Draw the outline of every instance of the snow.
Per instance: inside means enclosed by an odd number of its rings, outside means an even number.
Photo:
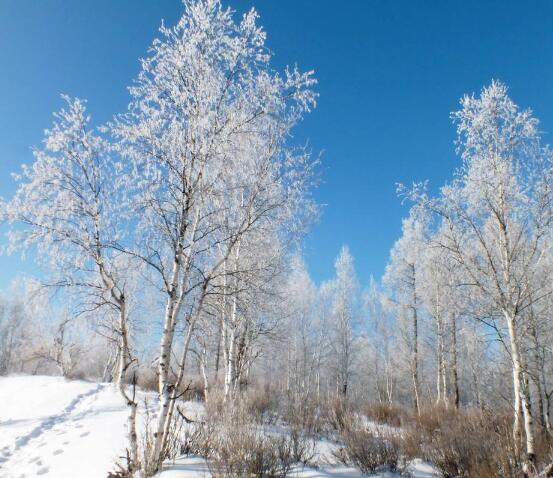
[[[204,458],[195,456],[185,456],[176,460],[174,464],[168,464],[160,475],[160,478],[211,478],[211,474],[207,463]],[[352,478],[365,476],[357,469],[343,465],[336,465],[323,465],[317,468],[307,467],[298,467],[292,471],[291,476],[301,478]],[[439,478],[440,476],[432,466],[419,460],[414,460],[406,470],[412,478]],[[380,473],[373,478],[398,478],[402,475],[388,472],[389,473]]]
[[[127,415],[126,407],[112,385],[80,381],[67,381],[60,377],[19,376],[0,379],[0,478],[26,478],[36,476],[63,478],[95,478],[107,476],[108,472],[114,470],[114,464],[125,450],[125,423]]]
[[[10,376],[0,378],[0,478],[28,478],[32,477],[55,478],[105,478],[125,452],[127,409],[114,385],[79,380],[71,381],[59,377],[43,376]],[[335,478],[363,476],[357,469],[331,463],[332,449],[338,446],[327,440],[319,440],[316,444],[317,455],[315,461],[319,468],[299,467],[293,470],[292,476],[307,478]],[[166,465],[158,478],[204,478],[212,477],[204,457],[186,456]],[[432,478],[437,476],[431,466],[417,460],[412,463],[408,470],[414,478]],[[186,402],[185,407],[187,415],[195,419],[201,417],[204,412],[203,404],[196,402]],[[395,476],[391,474],[380,474],[381,478]],[[155,400],[153,394],[149,394],[148,401]],[[141,401],[147,394],[141,393]]]

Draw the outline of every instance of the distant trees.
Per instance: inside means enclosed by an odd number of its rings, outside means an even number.
[[[3,299],[0,303],[0,375],[23,370],[23,363],[27,357],[29,346],[29,322],[24,310],[24,304],[15,301],[11,303]]]
[[[310,277],[304,260],[297,254],[292,258],[289,274],[283,291],[285,300],[284,317],[282,324],[284,330],[282,334],[282,342],[288,344],[287,349],[282,355],[281,359],[286,370],[285,386],[294,403],[300,403],[311,399],[316,396],[320,372],[319,359],[321,350],[319,341],[320,337],[316,314],[317,297],[318,293],[317,288]]]
[[[402,236],[396,243],[391,252],[390,261],[387,267],[383,281],[389,286],[391,300],[397,307],[405,325],[403,332],[405,344],[410,352],[409,360],[411,373],[414,407],[419,414],[421,405],[419,372],[420,364],[420,336],[420,317],[421,301],[419,295],[420,286],[419,281],[422,270],[422,264],[424,244],[424,221],[412,210],[410,217],[403,221]]]
[[[344,246],[335,262],[336,278],[333,284],[334,289],[333,310],[332,320],[333,324],[333,334],[331,340],[335,357],[334,365],[336,377],[337,392],[346,397],[352,376],[356,353],[355,346],[355,336],[354,328],[358,323],[358,286],[352,258],[348,248]]]

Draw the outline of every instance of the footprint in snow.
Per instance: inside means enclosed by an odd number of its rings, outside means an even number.
[[[49,472],[49,468],[48,467],[44,467],[38,470],[37,470],[36,474],[39,475],[47,474]]]
[[[82,433],[80,436],[80,437],[84,437],[90,434],[91,433],[87,431],[87,432]]]
[[[54,451],[53,454],[54,455],[58,455],[63,453],[63,450],[62,449],[58,449]]]

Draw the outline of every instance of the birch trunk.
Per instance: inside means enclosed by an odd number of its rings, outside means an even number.
[[[416,283],[415,268],[414,264],[411,264],[412,274],[412,318],[413,335],[412,344],[412,379],[413,383],[414,405],[415,409],[418,415],[420,415],[420,406],[419,387],[418,370],[419,366],[418,353],[418,321],[417,304]]]
[[[225,382],[224,395],[226,399],[230,395],[236,374],[237,334],[236,320],[237,306],[236,298],[233,298],[232,310],[230,320],[230,330],[227,335],[228,345],[228,351],[226,365],[225,370],[226,368]]]
[[[160,346],[160,356],[158,369],[159,379],[158,389],[160,396],[164,394],[168,385],[168,378],[170,366],[170,361],[176,323],[176,318],[177,294],[180,270],[181,270],[182,252],[179,245],[173,262],[170,286],[166,305],[163,329]]]
[[[123,399],[129,408],[129,415],[127,419],[128,429],[128,436],[130,451],[130,456],[129,471],[134,475],[142,476],[142,467],[140,462],[136,426],[137,403],[135,397],[136,377],[133,377],[133,393],[132,398],[128,393],[125,386],[125,377],[128,369],[132,363],[129,340],[129,329],[126,298],[124,294],[117,286],[113,278],[106,270],[100,250],[98,250],[97,263],[99,274],[104,286],[110,295],[112,300],[118,311],[119,330],[118,333],[118,348],[117,352],[118,360],[117,365],[116,384]]]
[[[460,398],[459,384],[458,371],[458,363],[457,340],[457,320],[456,315],[454,312],[451,319],[452,335],[452,362],[451,366],[452,372],[453,392],[454,396],[454,405],[457,410],[459,408]]]
[[[126,313],[126,305],[123,298],[121,305],[120,316],[121,340],[121,348],[118,372],[117,377],[117,384],[121,395],[129,408],[129,414],[127,419],[128,437],[131,458],[130,469],[131,473],[136,474],[140,477],[142,476],[140,459],[139,455],[138,438],[136,428],[136,419],[138,403],[135,398],[136,381],[136,377],[133,377],[133,393],[131,397],[126,389],[124,377],[128,368],[131,364],[128,339],[128,327]]]
[[[439,287],[437,287],[435,301],[435,314],[437,333],[437,359],[438,364],[437,375],[437,403],[447,403],[446,388],[445,360],[444,357],[444,322],[441,313],[440,306]]]
[[[524,423],[527,467],[533,466],[535,459],[535,444],[533,426],[533,421],[530,406],[530,401],[528,393],[528,387],[523,386],[523,370],[522,358],[520,352],[514,317],[510,313],[505,313],[505,318],[507,322],[513,366],[514,412],[513,436],[516,444],[521,443],[522,437],[522,426],[521,419]]]

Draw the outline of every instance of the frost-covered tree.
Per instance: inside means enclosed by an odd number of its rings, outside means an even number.
[[[367,290],[363,294],[364,306],[367,312],[368,319],[367,324],[367,336],[373,352],[371,374],[373,374],[378,402],[393,405],[396,392],[396,385],[398,380],[397,355],[394,350],[397,345],[397,337],[395,331],[396,321],[393,312],[394,307],[390,307],[389,300],[379,284],[371,276]]]
[[[419,205],[427,210],[436,214],[446,223],[445,232],[438,241],[462,267],[471,288],[480,295],[480,301],[488,304],[492,317],[501,317],[497,331],[505,330],[512,368],[514,407],[514,436],[518,444],[524,428],[527,467],[531,467],[535,454],[534,428],[529,391],[525,379],[527,359],[522,346],[528,309],[551,293],[551,284],[540,282],[536,277],[546,256],[551,225],[553,198],[551,187],[552,172],[550,150],[541,146],[538,123],[529,110],[520,110],[509,97],[505,84],[496,81],[482,90],[480,96],[465,96],[461,101],[461,109],[452,115],[458,134],[458,151],[461,156],[462,164],[451,183],[443,187],[439,196],[431,200],[424,194],[414,194]]]
[[[285,355],[282,359],[285,365],[286,371],[287,388],[292,396],[295,403],[301,403],[312,397],[316,391],[317,379],[317,356],[319,341],[315,313],[315,307],[317,296],[317,289],[308,273],[305,262],[301,256],[297,255],[292,258],[291,270],[288,276],[284,291],[285,303],[285,332],[283,341],[286,345]]]
[[[133,173],[128,185],[140,218],[136,228],[139,246],[128,252],[147,266],[152,281],[166,296],[158,367],[160,404],[149,473],[156,472],[162,461],[166,436],[181,374],[174,383],[169,375],[175,350],[175,332],[179,323],[185,331],[177,370],[183,372],[195,325],[216,277],[226,275],[233,281],[231,262],[239,262],[249,234],[257,234],[265,228],[269,238],[278,224],[282,226],[311,208],[306,194],[312,165],[308,155],[288,149],[286,145],[289,131],[314,104],[313,81],[311,74],[288,68],[282,75],[271,69],[271,55],[265,45],[265,32],[257,24],[257,14],[253,9],[236,22],[232,10],[224,8],[219,0],[192,0],[184,2],[185,13],[174,28],[162,26],[160,39],[155,40],[134,85],[130,89],[132,100],[128,113],[119,117],[112,126],[126,168]]]
[[[8,232],[9,251],[34,249],[38,260],[50,268],[55,286],[76,289],[81,293],[83,309],[88,311],[106,308],[116,313],[118,318],[119,366],[118,380],[120,391],[131,410],[129,418],[129,432],[133,462],[138,461],[135,425],[136,403],[124,388],[124,377],[131,363],[125,290],[125,284],[118,262],[119,254],[113,246],[122,239],[125,201],[111,161],[108,143],[93,129],[83,101],[63,96],[68,106],[56,113],[53,127],[45,132],[44,147],[34,151],[35,160],[31,166],[24,166],[18,178],[19,185],[12,199],[0,205],[5,220],[19,225]]]
[[[334,294],[332,316],[333,326],[332,344],[335,362],[333,366],[335,371],[337,392],[346,398],[353,372],[355,357],[355,348],[356,336],[355,329],[358,324],[359,316],[358,291],[359,287],[352,257],[347,246],[343,246],[335,262],[336,276],[333,282]]]
[[[467,315],[471,298],[465,296],[463,286],[466,278],[462,274],[460,266],[447,250],[436,245],[442,232],[438,231],[436,236],[420,254],[421,270],[418,282],[423,313],[434,321],[434,329],[436,360],[436,402],[448,406],[450,402],[458,409],[460,399],[458,362],[458,341],[459,329],[463,313]]]
[[[425,246],[425,223],[418,210],[413,208],[408,218],[403,221],[402,230],[402,236],[393,246],[390,257],[390,261],[386,269],[383,280],[388,289],[392,303],[396,305],[401,316],[407,321],[404,333],[405,344],[410,352],[409,363],[412,385],[412,392],[414,407],[418,414],[421,406],[419,369],[420,361],[419,352],[420,346],[419,337],[421,308],[419,276],[421,272],[422,257]]]

